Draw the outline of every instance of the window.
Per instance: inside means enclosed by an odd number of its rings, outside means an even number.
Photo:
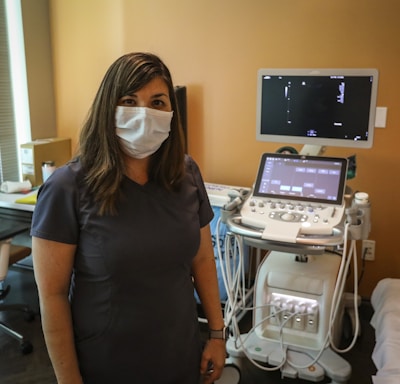
[[[20,1],[12,0],[0,0],[0,181],[7,180],[19,181],[21,177],[19,154],[19,147],[21,143],[30,140],[29,105],[28,100],[22,25],[21,8]]]

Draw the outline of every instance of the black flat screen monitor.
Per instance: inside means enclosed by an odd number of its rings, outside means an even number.
[[[378,71],[374,69],[260,69],[258,73],[257,86],[257,111],[256,136],[257,140],[262,141],[322,146],[348,147],[359,148],[370,148],[373,142],[378,80]]]

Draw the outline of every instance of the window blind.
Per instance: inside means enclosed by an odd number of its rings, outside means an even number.
[[[4,180],[19,181],[18,158],[18,152],[13,103],[9,53],[9,48],[6,18],[5,0],[0,0],[0,166],[2,166],[2,172],[0,168],[0,177]]]

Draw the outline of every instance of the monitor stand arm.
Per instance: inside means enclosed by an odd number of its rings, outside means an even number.
[[[300,152],[301,155],[321,156],[322,156],[326,149],[326,147],[324,146],[316,145],[312,145],[304,144]]]

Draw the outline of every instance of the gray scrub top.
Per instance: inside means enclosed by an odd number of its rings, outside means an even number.
[[[97,216],[96,207],[83,184],[83,173],[78,159],[56,170],[40,189],[32,221],[31,236],[77,245],[70,291],[70,298],[78,359],[85,384],[119,383],[186,384],[197,382],[201,349],[191,273],[191,263],[198,250],[200,239],[200,229],[211,221],[213,214],[199,169],[193,159],[186,155],[186,175],[180,192],[167,192],[151,181],[142,186],[127,178],[122,181],[121,188],[122,197],[118,204],[118,215]]]

